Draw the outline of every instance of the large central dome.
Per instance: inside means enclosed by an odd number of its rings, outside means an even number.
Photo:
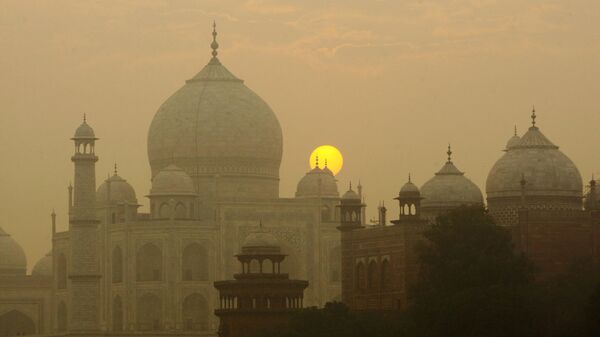
[[[278,196],[279,169],[282,156],[282,133],[280,125],[274,113],[264,100],[247,87],[222,64],[217,57],[218,44],[213,40],[213,56],[209,63],[195,76],[163,103],[155,115],[150,127],[148,137],[148,154],[153,177],[164,168],[171,164],[179,166],[193,178],[200,195],[206,198],[274,198]]]

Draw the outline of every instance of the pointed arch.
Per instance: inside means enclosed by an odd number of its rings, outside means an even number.
[[[329,274],[331,282],[341,282],[341,246],[337,246],[332,248],[329,255]]]
[[[58,305],[56,318],[57,320],[57,331],[59,332],[63,332],[67,331],[68,326],[68,322],[67,307],[64,301],[60,301]]]
[[[358,262],[355,268],[355,288],[358,289],[364,289],[365,287],[365,283],[366,279],[365,274],[365,269],[364,264],[362,261]]]
[[[138,299],[137,304],[137,323],[139,331],[153,331],[162,329],[162,301],[156,294],[146,293]]]
[[[118,295],[113,299],[112,310],[112,330],[115,331],[123,331],[123,309],[121,297]]]
[[[378,270],[377,263],[375,260],[371,260],[368,265],[367,280],[367,288],[372,289],[373,289],[377,288],[378,284],[378,278],[379,280],[378,274]]]
[[[188,218],[187,214],[187,210],[184,204],[180,202],[179,204],[178,202],[175,208],[175,219],[184,219]]]
[[[123,260],[122,251],[120,247],[121,246],[117,246],[113,249],[112,256],[112,283],[121,283],[123,280]]]
[[[23,313],[17,310],[12,310],[0,316],[0,336],[18,336],[31,335],[36,333],[36,326],[34,322],[30,317]]]
[[[65,256],[63,253],[59,253],[61,254],[58,254],[56,263],[57,267],[57,288],[60,289],[66,289],[67,287],[67,261]]]
[[[207,300],[202,295],[195,293],[187,296],[184,300],[182,306],[182,316],[185,330],[198,331],[208,330],[208,326],[209,312]]]
[[[138,250],[136,257],[136,275],[137,281],[158,281],[162,280],[163,268],[162,250],[152,243],[147,243]]]
[[[198,243],[191,243],[184,248],[182,256],[182,279],[188,281],[204,281],[208,280],[208,256],[206,249]]]
[[[381,264],[381,273],[380,278],[381,288],[384,289],[389,289],[391,285],[391,275],[390,264],[388,259],[384,259]]]

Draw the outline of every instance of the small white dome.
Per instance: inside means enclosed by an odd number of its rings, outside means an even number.
[[[424,210],[431,209],[436,209],[445,210],[465,205],[483,205],[483,196],[480,189],[470,180],[464,176],[464,173],[458,170],[452,161],[448,160],[444,166],[435,175],[421,187],[421,195],[423,198],[421,205]]]
[[[115,172],[115,174],[103,182],[98,188],[96,194],[96,201],[100,204],[105,204],[107,200],[108,196],[108,185],[110,182],[110,203],[117,204],[127,202],[131,204],[137,204],[136,194],[134,189],[126,180],[122,178]]]
[[[297,186],[296,197],[298,198],[321,197],[329,197],[338,198],[339,196],[337,182],[332,172],[326,167],[323,169],[316,167],[308,172],[299,182]]]
[[[418,187],[413,183],[409,180],[406,184],[404,184],[399,193],[400,196],[411,196],[409,197],[417,196],[417,198],[420,194],[420,191]]]
[[[53,253],[49,252],[36,263],[32,271],[32,275],[37,276],[52,276],[53,274],[53,261],[52,254]]]
[[[359,196],[356,192],[351,189],[350,188],[347,192],[346,191],[342,197],[342,199],[347,200],[356,200],[360,201],[360,197]]]
[[[21,246],[8,234],[0,227],[0,275],[25,275],[27,267],[26,256]]]
[[[153,178],[150,196],[165,195],[196,195],[193,181],[187,173],[180,168],[172,164],[162,170]]]

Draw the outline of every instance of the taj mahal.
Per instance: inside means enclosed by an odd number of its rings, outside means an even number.
[[[0,336],[25,335],[164,335],[215,336],[219,323],[213,312],[219,307],[219,297],[212,283],[228,278],[240,270],[236,257],[249,235],[260,228],[276,238],[286,258],[280,268],[293,279],[308,280],[303,306],[321,306],[330,301],[341,300],[342,286],[339,203],[344,198],[363,199],[361,186],[340,196],[337,179],[327,167],[317,164],[299,180],[294,198],[279,197],[279,173],[283,150],[283,134],[276,115],[269,105],[223,65],[218,57],[217,31],[213,30],[212,57],[198,73],[190,78],[158,108],[148,131],[147,150],[151,173],[151,190],[135,191],[117,169],[107,178],[96,181],[95,163],[103,158],[100,145],[103,132],[92,128],[94,116],[87,116],[72,135],[64,135],[73,142],[74,180],[68,191],[69,219],[68,231],[56,231],[56,215],[52,214],[52,250],[33,266],[31,274],[27,274],[26,254],[16,241],[0,227]],[[490,171],[486,187],[489,212],[507,227],[516,222],[518,208],[523,205],[523,178],[528,182],[528,204],[535,209],[555,208],[569,210],[582,210],[583,182],[577,167],[544,136],[535,124],[535,112],[532,127],[524,136],[511,138],[502,157]],[[420,188],[422,214],[430,220],[444,210],[462,205],[485,205],[483,192],[456,167],[449,147],[447,163]],[[149,198],[149,214],[138,211],[141,197]]]

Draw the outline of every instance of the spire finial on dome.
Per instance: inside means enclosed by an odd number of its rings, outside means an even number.
[[[408,176],[408,182],[411,183],[411,174],[409,171]]]
[[[449,142],[448,147],[448,149],[446,153],[447,153],[448,157],[447,163],[452,163],[451,157],[452,155],[451,145]]]
[[[324,163],[324,167],[327,167],[328,166],[327,159],[328,158],[325,158]]]
[[[217,33],[216,28],[216,23],[217,22],[213,21],[213,33],[212,31],[213,40],[211,44],[212,54],[213,58],[216,58],[218,54],[217,50],[219,46],[218,42],[216,40]]]
[[[87,123],[86,122],[87,117],[86,119],[86,113],[84,113],[83,116],[83,123]]]
[[[114,175],[116,176],[118,172],[117,165],[116,161],[114,164]]]
[[[514,136],[517,136],[517,127],[515,124],[514,129]]]
[[[349,185],[349,190],[352,191],[352,183],[350,180]]]
[[[537,115],[536,117],[535,108],[535,106],[532,106],[532,112],[531,116],[532,122],[532,127],[535,127]]]
[[[319,158],[318,153],[315,158],[315,168],[319,168]]]

